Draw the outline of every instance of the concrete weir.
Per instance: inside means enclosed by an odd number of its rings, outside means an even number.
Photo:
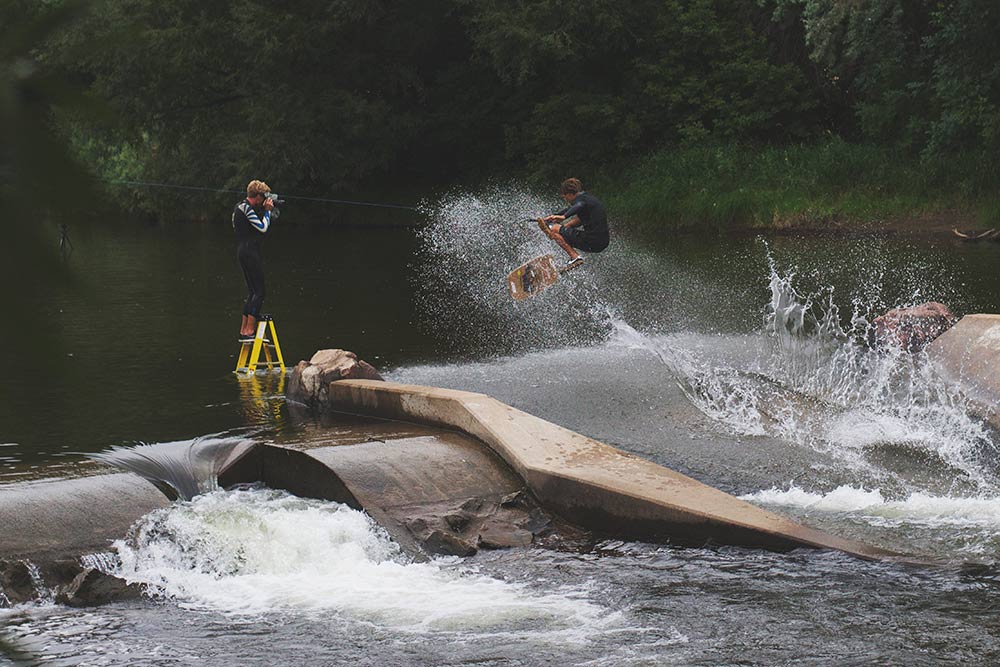
[[[17,558],[45,561],[77,558],[86,553],[107,551],[112,541],[123,537],[136,519],[149,512],[169,505],[169,499],[151,484],[135,475],[120,473],[89,476],[75,479],[45,480],[4,485],[0,494],[0,558]]]
[[[301,363],[289,384],[288,398],[335,411],[456,429],[494,453],[523,483],[543,509],[570,523],[606,535],[689,544],[717,543],[784,550],[802,547],[840,550],[865,558],[879,558],[896,555],[882,549],[829,535],[759,508],[681,474],[546,421],[481,394],[453,390],[369,380],[338,380],[326,383],[301,382]],[[419,447],[405,454],[413,459],[415,474],[433,475],[436,464],[422,461]],[[462,452],[436,452],[433,458],[449,468]],[[481,475],[487,475],[485,466],[476,466]]]

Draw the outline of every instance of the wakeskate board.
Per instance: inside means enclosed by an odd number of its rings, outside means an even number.
[[[547,254],[532,259],[514,270],[509,274],[507,280],[511,295],[516,300],[520,301],[536,295],[557,282],[561,271],[556,265],[553,254]]]

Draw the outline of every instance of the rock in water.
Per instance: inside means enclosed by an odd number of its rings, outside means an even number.
[[[86,568],[77,575],[71,583],[60,591],[56,597],[56,602],[70,606],[79,607],[101,605],[116,601],[137,599],[143,596],[142,585],[135,583],[130,584],[124,580],[115,576],[103,573],[94,568]]]
[[[300,361],[293,370],[286,392],[287,396],[295,400],[314,406],[329,383],[343,379],[357,379],[384,380],[373,366],[358,358],[355,353],[340,349],[326,349],[317,351],[309,361]]]
[[[869,344],[873,347],[899,347],[911,353],[921,351],[928,344],[955,324],[957,319],[946,305],[936,302],[929,302],[915,306],[893,309],[875,319],[869,332]]]

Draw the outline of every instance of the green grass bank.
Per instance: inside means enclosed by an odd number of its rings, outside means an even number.
[[[850,143],[834,137],[822,143],[781,146],[739,144],[694,146],[661,150],[600,180],[604,198],[616,217],[639,231],[683,230],[696,228],[784,230],[837,227],[920,226],[920,220],[936,219],[936,225],[951,224],[962,227],[1000,227],[1000,160],[979,153],[928,160],[895,149]]]

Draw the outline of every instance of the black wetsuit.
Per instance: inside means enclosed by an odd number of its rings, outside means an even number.
[[[585,192],[580,192],[569,207],[557,213],[567,220],[575,216],[580,219],[580,224],[572,227],[561,226],[560,233],[564,239],[573,247],[586,252],[600,252],[608,247],[610,240],[606,209],[602,203],[595,197]]]
[[[237,257],[243,272],[248,291],[248,296],[242,313],[259,319],[263,300],[265,295],[265,287],[261,246],[262,235],[268,231],[271,221],[277,218],[278,210],[266,211],[262,207],[254,208],[244,199],[235,206],[232,217],[232,224],[238,240]]]

